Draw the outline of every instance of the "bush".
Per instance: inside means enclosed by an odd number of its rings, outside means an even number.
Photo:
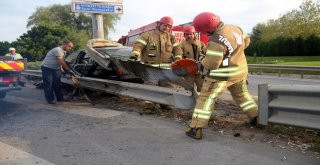
[[[37,61],[35,62],[28,62],[27,65],[27,69],[31,70],[35,70],[40,69],[41,63],[41,61]]]

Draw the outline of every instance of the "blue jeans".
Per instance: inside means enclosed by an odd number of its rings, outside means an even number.
[[[44,87],[44,91],[45,97],[48,102],[54,101],[54,94],[55,94],[57,101],[63,101],[63,95],[61,91],[61,73],[60,69],[53,69],[43,66],[41,66],[43,82]]]

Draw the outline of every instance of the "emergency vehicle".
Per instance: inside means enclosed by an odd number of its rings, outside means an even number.
[[[4,98],[6,96],[6,92],[13,90],[20,90],[21,88],[22,82],[21,84],[20,76],[21,72],[25,70],[26,66],[26,60],[12,60],[12,57],[2,56],[0,56],[0,98]]]
[[[134,42],[139,38],[140,34],[144,33],[145,32],[150,31],[154,29],[156,29],[157,24],[157,20],[156,22],[151,23],[143,26],[136,29],[130,30],[127,35],[121,37],[118,41],[118,43],[120,43],[125,46],[133,46]],[[184,27],[192,25],[192,22],[188,22],[190,23],[182,24],[177,26],[173,26],[172,29],[171,33],[175,36],[176,40],[176,41],[180,42],[184,40],[184,35],[183,33]],[[206,44],[207,44],[209,38],[208,36],[204,34],[196,33],[196,34],[198,38],[199,39]]]

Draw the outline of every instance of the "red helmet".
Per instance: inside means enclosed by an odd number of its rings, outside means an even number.
[[[195,28],[192,26],[186,26],[184,29],[184,33],[188,34],[195,33]]]
[[[194,28],[195,26],[196,31],[201,32],[210,32],[216,29],[220,22],[220,18],[219,16],[209,12],[204,12],[199,14],[194,18],[193,23]]]
[[[163,17],[158,21],[161,23],[167,24],[171,26],[173,26],[173,19],[171,17],[167,16]]]

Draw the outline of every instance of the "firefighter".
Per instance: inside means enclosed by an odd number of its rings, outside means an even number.
[[[136,61],[140,57],[142,63],[154,66],[154,67],[167,68],[171,68],[169,63],[173,61],[172,55],[176,56],[178,55],[182,56],[182,52],[179,46],[179,42],[176,42],[175,37],[171,34],[171,30],[173,23],[173,18],[166,16],[160,19],[157,23],[157,28],[151,31],[146,32],[142,34],[136,41],[133,46],[132,56],[127,60],[132,61]]]
[[[171,64],[170,64],[173,60],[173,56],[183,55],[179,46],[179,42],[176,41],[174,36],[170,33],[173,25],[173,19],[168,16],[163,16],[157,23],[156,29],[143,33],[135,42],[133,46],[132,56],[129,57],[128,61],[136,61],[139,57],[141,62],[142,63],[156,67],[159,67],[165,69],[170,69]],[[151,82],[151,84],[154,85],[171,88],[172,86],[167,80],[161,80],[156,82]],[[144,104],[149,104],[151,108],[154,105],[147,103]],[[168,108],[168,107],[162,104],[162,107]],[[146,82],[149,83],[150,85],[150,82]],[[149,106],[144,106],[147,107]]]
[[[211,116],[211,112],[218,97],[225,89],[229,90],[234,100],[250,118],[252,122],[257,122],[258,108],[256,103],[247,90],[246,79],[248,72],[248,68],[244,50],[250,44],[250,38],[246,36],[242,29],[237,26],[225,24],[221,21],[218,15],[208,12],[204,12],[196,16],[193,21],[193,25],[197,31],[208,34],[210,37],[209,41],[207,45],[206,56],[201,60],[200,64],[203,65],[204,69],[208,71],[205,78],[204,83],[199,96],[197,99],[195,108],[192,116],[192,120],[188,127],[185,131],[187,136],[189,136],[195,139],[202,139],[202,128],[206,127]]]
[[[22,59],[24,58],[18,53],[16,53],[16,49],[12,47],[9,48],[9,53],[5,54],[5,56],[13,57],[12,58],[13,60],[17,60]]]
[[[183,40],[180,44],[183,54],[182,56],[175,56],[176,61],[178,59],[186,58],[193,59],[197,61],[198,61],[204,57],[205,45],[203,42],[197,39],[194,27],[192,26],[186,26],[184,29],[184,36],[185,40]],[[203,81],[202,75],[198,74],[194,76],[186,76],[185,78],[193,87],[195,82],[197,88],[196,88],[199,93],[202,87]]]

